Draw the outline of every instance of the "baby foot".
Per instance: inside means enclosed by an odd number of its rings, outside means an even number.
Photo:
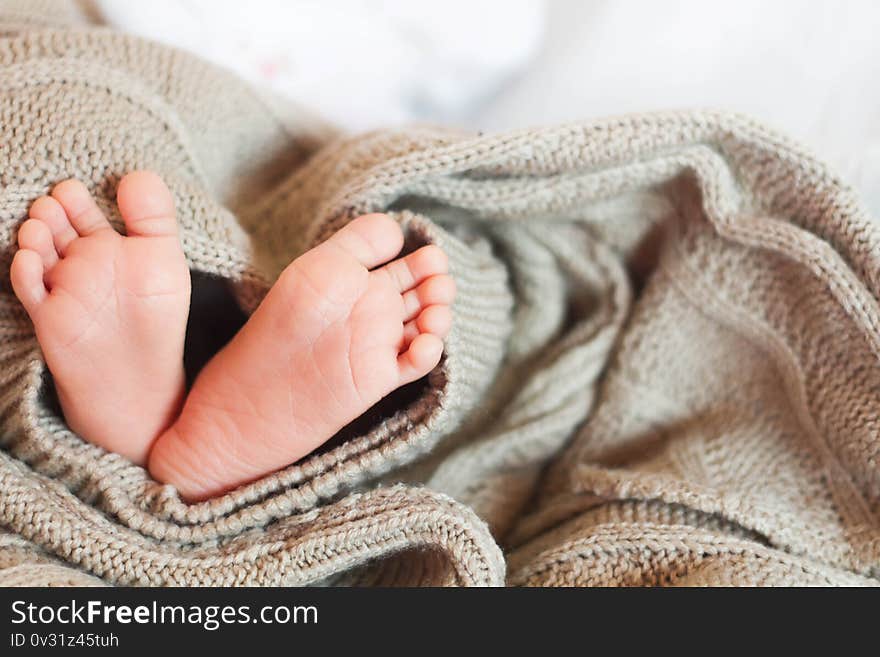
[[[67,180],[33,203],[28,220],[21,226],[10,274],[13,288],[32,320],[40,346],[55,383],[61,406],[68,425],[86,440],[145,464],[152,441],[176,418],[184,393],[183,348],[190,293],[189,272],[178,239],[172,198],[166,186],[154,173],[136,172],[128,175],[119,183],[117,201],[128,235],[124,236],[114,230],[81,181]]]
[[[438,246],[427,246],[389,263],[402,249],[403,237],[399,225],[384,214],[362,216],[289,265],[239,334],[203,369],[189,394],[179,419],[157,440],[149,457],[149,470],[157,480],[175,485],[182,496],[191,500],[204,499],[277,470],[308,454],[390,392],[427,374],[438,364],[452,319],[450,306],[456,293],[453,279],[447,275],[447,256]]]

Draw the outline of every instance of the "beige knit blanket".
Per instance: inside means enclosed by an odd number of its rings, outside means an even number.
[[[483,137],[421,127],[341,139],[299,110],[259,96],[233,77],[177,51],[71,21],[56,3],[39,16],[30,2],[0,7],[0,584],[300,585],[683,585],[878,584],[880,564],[880,229],[845,185],[807,152],[747,119],[706,112],[647,115]],[[7,274],[16,234],[31,202],[58,181],[74,175],[89,184],[110,213],[119,176],[137,167],[158,170],[173,190],[191,270],[225,280],[244,311],[252,310],[285,264],[358,213],[383,209],[403,223],[411,246],[433,241],[448,251],[460,293],[446,356],[426,382],[402,391],[312,457],[215,500],[189,505],[124,459],[86,443],[68,430],[59,412],[31,325],[10,290]]]

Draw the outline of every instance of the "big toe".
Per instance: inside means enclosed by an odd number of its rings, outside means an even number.
[[[330,242],[344,250],[366,268],[371,269],[385,263],[395,257],[401,250],[404,240],[403,234],[399,224],[388,216],[379,212],[358,217],[342,228],[329,239]]]
[[[117,192],[117,202],[128,235],[149,237],[172,236],[177,234],[177,225],[172,194],[159,175],[149,171],[136,171],[127,175],[120,181]]]

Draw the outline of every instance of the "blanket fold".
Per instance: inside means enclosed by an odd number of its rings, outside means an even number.
[[[0,584],[287,585],[875,585],[880,575],[880,228],[845,185],[810,153],[746,118],[710,112],[650,114],[484,137],[425,126],[344,137],[300,109],[255,92],[233,77],[181,52],[90,26],[36,16],[31,6],[6,1],[0,7],[0,271],[8,272],[17,230],[33,200],[65,177],[83,179],[116,225],[115,184],[129,170],[148,167],[163,176],[174,194],[184,250],[193,272],[224,281],[244,313],[252,312],[279,273],[293,259],[362,212],[386,211],[404,226],[408,249],[435,242],[448,253],[459,294],[444,359],[427,379],[398,392],[309,458],[216,499],[190,505],[126,460],[88,444],[65,427],[31,326],[4,274],[0,279]]]

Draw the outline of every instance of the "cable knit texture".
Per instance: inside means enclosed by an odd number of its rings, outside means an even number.
[[[875,585],[880,575],[880,229],[846,187],[811,154],[748,119],[709,112],[652,114],[488,137],[420,127],[344,138],[300,109],[254,92],[235,78],[179,51],[90,26],[60,3],[0,2],[0,479],[0,584],[281,585]],[[426,381],[388,400],[389,412],[370,416],[297,464],[213,500],[189,505],[138,467],[85,442],[64,425],[31,325],[7,281],[16,232],[33,200],[67,177],[83,179],[116,222],[115,185],[124,173],[141,167],[158,171],[174,194],[190,269],[226,282],[242,310],[251,312],[285,264],[361,212],[386,211],[403,223],[410,247],[433,242],[445,248],[460,291],[444,360]]]

